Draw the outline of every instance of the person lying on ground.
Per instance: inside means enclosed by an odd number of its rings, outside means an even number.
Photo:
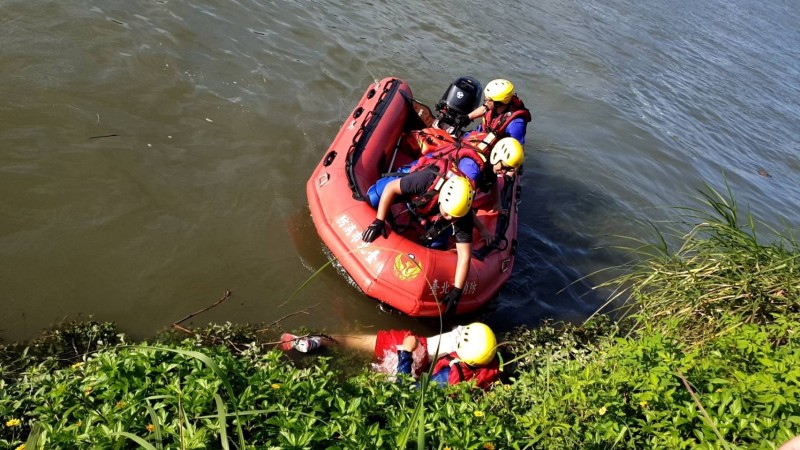
[[[495,333],[486,325],[477,321],[465,326],[459,326],[449,332],[425,338],[407,330],[381,330],[375,335],[343,336],[335,336],[328,339],[313,335],[300,337],[287,333],[281,336],[280,347],[286,351],[293,349],[304,353],[312,351],[330,343],[353,349],[373,352],[374,360],[371,366],[374,371],[395,377],[399,374],[407,374],[418,380],[422,372],[428,369],[433,360],[432,380],[441,386],[474,380],[477,386],[487,390],[500,376],[500,360],[497,354],[497,343]]]

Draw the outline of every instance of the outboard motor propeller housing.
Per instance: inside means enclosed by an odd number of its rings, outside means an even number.
[[[438,113],[437,121],[439,128],[446,129],[451,128],[457,128],[460,126],[456,122],[456,118],[460,115],[467,115],[480,105],[482,100],[482,86],[478,80],[469,76],[464,76],[453,81],[443,95],[440,101],[436,104],[435,108]]]

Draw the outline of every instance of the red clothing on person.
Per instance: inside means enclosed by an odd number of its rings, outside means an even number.
[[[408,330],[392,330],[382,330],[377,333],[374,355],[376,362],[376,366],[381,367],[386,365],[384,363],[387,358],[393,362],[386,368],[396,372],[397,350],[407,336],[412,335],[417,337],[419,344],[417,348],[413,353],[414,357],[414,366],[413,375],[418,378],[421,373],[430,363],[427,347],[427,338],[419,336]]]
[[[472,367],[460,361],[450,366],[451,362],[459,358],[455,351],[438,359],[435,365],[433,374],[437,373],[445,368],[450,367],[447,383],[453,385],[465,381],[475,380],[477,386],[485,390],[489,388],[499,377],[499,359],[496,355],[487,366],[479,367]]]
[[[414,361],[412,367],[413,376],[417,379],[423,370],[427,369],[430,363],[427,338],[418,336],[409,330],[380,330],[377,335],[374,353],[376,361],[375,367],[378,371],[392,375],[397,373],[398,362],[397,349],[408,335],[412,335],[417,337],[419,344],[412,355]],[[459,361],[456,351],[443,356],[436,361],[433,372],[436,381],[436,375],[444,370],[449,369],[447,377],[447,384],[455,384],[467,381],[475,380],[477,386],[483,389],[488,389],[499,377],[499,359],[496,355],[488,365],[480,367],[473,367]],[[455,359],[458,362],[452,363]]]

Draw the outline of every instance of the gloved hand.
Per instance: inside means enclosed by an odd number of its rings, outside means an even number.
[[[362,240],[365,242],[370,243],[377,239],[382,234],[384,238],[388,237],[388,230],[385,226],[385,221],[380,219],[376,219],[362,232]]]
[[[454,287],[443,297],[442,301],[445,305],[444,315],[449,316],[455,313],[457,305],[463,293],[463,289],[461,288]]]
[[[461,127],[461,128],[465,127],[471,123],[473,121],[466,115],[460,115],[456,116],[454,125],[457,127]]]

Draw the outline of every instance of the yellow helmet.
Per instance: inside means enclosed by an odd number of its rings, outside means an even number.
[[[470,211],[474,195],[474,191],[470,182],[465,177],[458,176],[450,178],[446,181],[440,190],[438,201],[440,207],[440,211],[453,217],[458,218],[465,216]]]
[[[514,169],[518,169],[522,164],[524,160],[524,155],[523,148],[519,141],[512,137],[506,137],[497,142],[493,148],[490,157],[490,163],[493,165],[502,162],[507,166]]]
[[[494,358],[496,354],[497,341],[494,333],[488,326],[482,323],[477,322],[464,326],[458,338],[456,352],[460,360],[472,366],[488,365]]]
[[[490,99],[496,102],[505,104],[509,103],[513,96],[514,90],[514,86],[510,81],[503,79],[495,79],[488,83],[484,90],[484,95],[486,99]]]

